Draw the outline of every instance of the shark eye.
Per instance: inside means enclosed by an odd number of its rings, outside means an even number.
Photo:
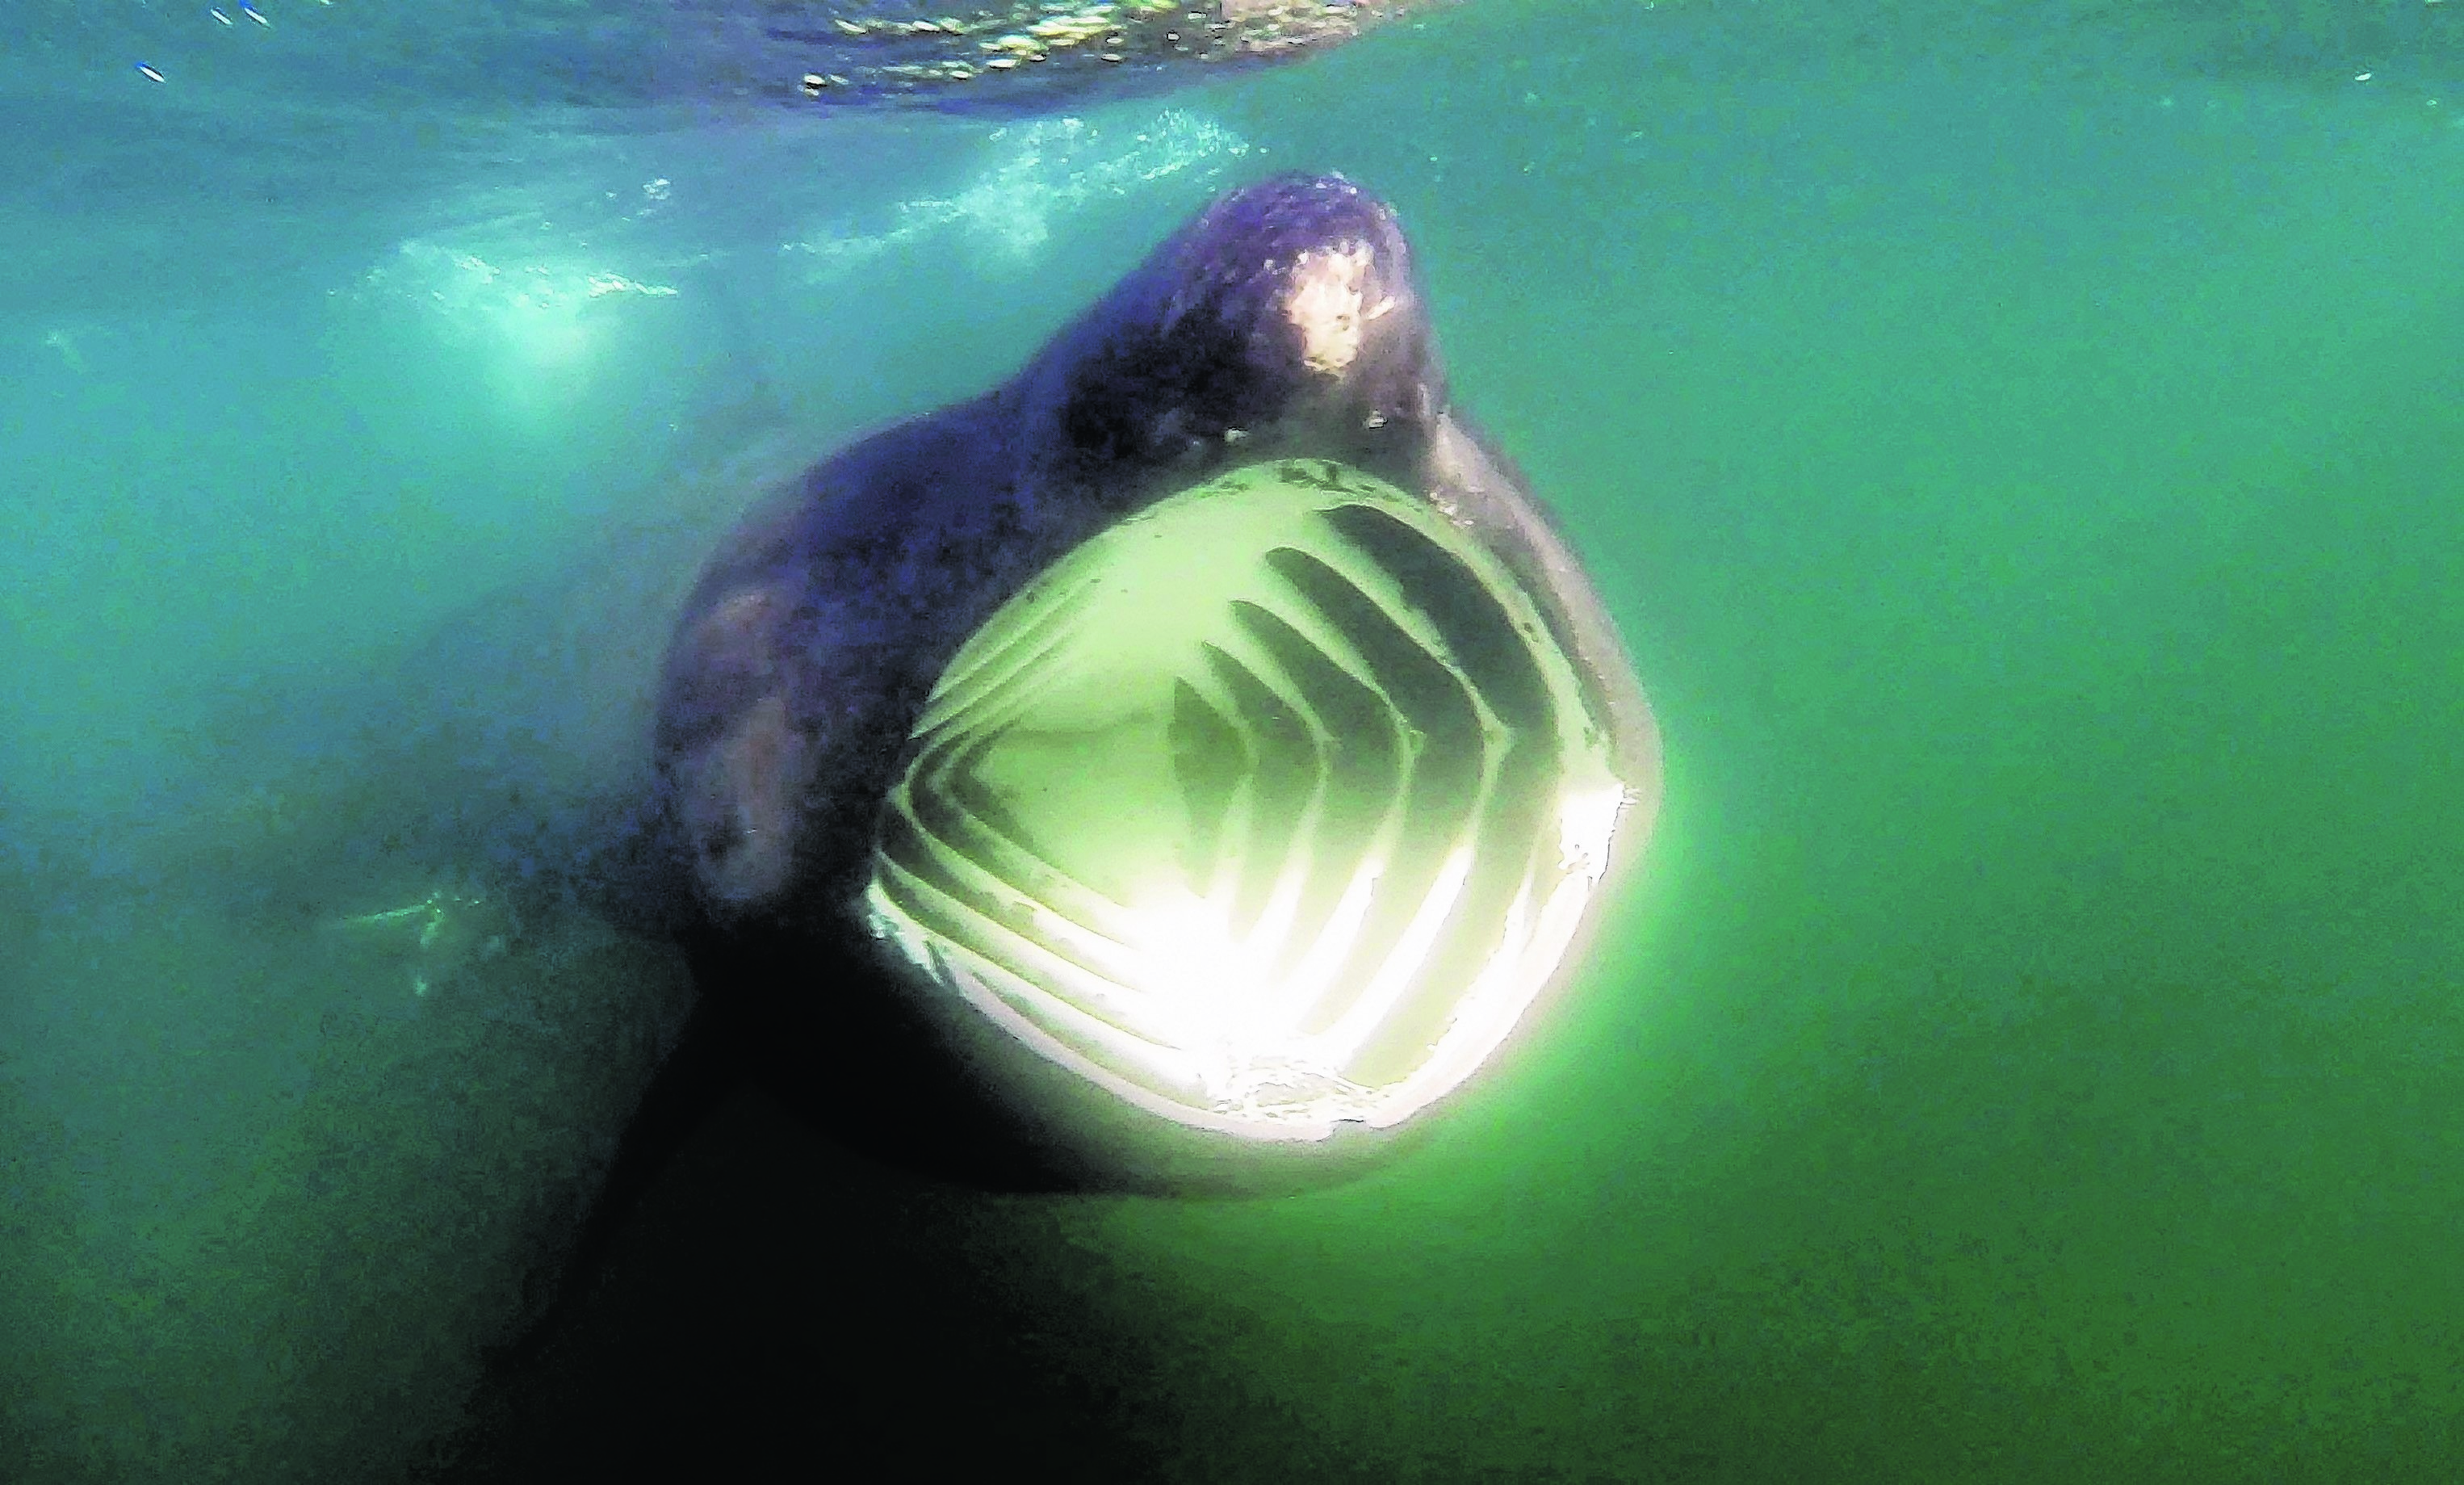
[[[1577,663],[1558,646],[1534,599],[1500,561],[1425,502],[1348,467],[1292,459],[1246,468],[1161,501],[1083,544],[1015,596],[963,646],[935,683],[879,818],[864,917],[944,1014],[969,1017],[1123,1104],[1172,1123],[1250,1141],[1314,1142],[1344,1125],[1398,1125],[1464,1081],[1497,1051],[1563,968],[1616,853],[1648,823],[1628,805],[1657,781],[1625,778]]]

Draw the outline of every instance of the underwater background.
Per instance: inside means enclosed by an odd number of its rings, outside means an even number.
[[[33,3],[0,25],[0,1480],[539,1479],[727,1453],[925,1474],[994,1451],[1020,1470],[1172,1480],[2336,1480],[2446,1477],[2464,1466],[2464,2],[1870,5],[1481,0],[1404,16],[1308,60],[992,111],[804,106],[731,93],[716,6]],[[1215,191],[1280,168],[1339,168],[1392,200],[1414,238],[1457,395],[1556,509],[1627,637],[1664,736],[1665,809],[1573,993],[1513,1070],[1400,1163],[1341,1188],[1264,1202],[980,1195],[869,1165],[753,1092],[727,1105],[649,1194],[590,1301],[539,1366],[491,1373],[691,996],[673,951],[581,913],[517,909],[500,884],[552,870],[627,775],[658,648],[693,565],[763,486],[865,430],[989,386]]]

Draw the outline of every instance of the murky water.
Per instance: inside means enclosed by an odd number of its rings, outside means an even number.
[[[679,72],[595,110],[540,84],[562,55],[437,15],[428,51],[336,4],[213,19],[46,6],[0,44],[11,152],[0,167],[0,1478],[53,1481],[527,1476],[724,1446],[840,1461],[891,1446],[924,1469],[982,1448],[1123,1478],[2432,1478],[2454,1467],[2463,1040],[2463,460],[2464,6],[1869,9],[1478,2],[1404,20],[1299,65],[1033,116],[813,115],[727,101]],[[1275,1202],[985,1198],[867,1166],[756,1095],[729,1105],[651,1194],[569,1341],[524,1378],[472,1390],[591,1186],[690,995],[671,949],[543,892],[631,779],[651,663],[692,565],[764,483],[868,427],[987,386],[1213,190],[1281,167],[1340,168],[1392,198],[1416,238],[1458,393],[1557,508],[1634,648],[1669,751],[1662,825],[1573,1005],[1513,1079],[1401,1164],[1355,1186]]]

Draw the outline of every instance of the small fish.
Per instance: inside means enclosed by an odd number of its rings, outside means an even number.
[[[408,961],[408,980],[412,995],[423,998],[473,964],[500,957],[509,951],[516,929],[508,913],[474,889],[453,885],[436,888],[420,900],[405,906],[343,918],[328,925],[335,930],[385,943]]]

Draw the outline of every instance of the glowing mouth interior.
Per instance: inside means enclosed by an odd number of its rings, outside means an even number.
[[[1289,460],[1251,467],[1162,501],[1082,545],[1006,604],[951,661],[914,730],[908,767],[884,807],[867,904],[870,923],[934,979],[1037,1051],[1133,1103],[1184,1123],[1268,1140],[1318,1140],[1342,1121],[1395,1125],[1463,1080],[1501,1044],[1557,967],[1603,875],[1627,793],[1573,669],[1507,569],[1420,501],[1343,465]]]

